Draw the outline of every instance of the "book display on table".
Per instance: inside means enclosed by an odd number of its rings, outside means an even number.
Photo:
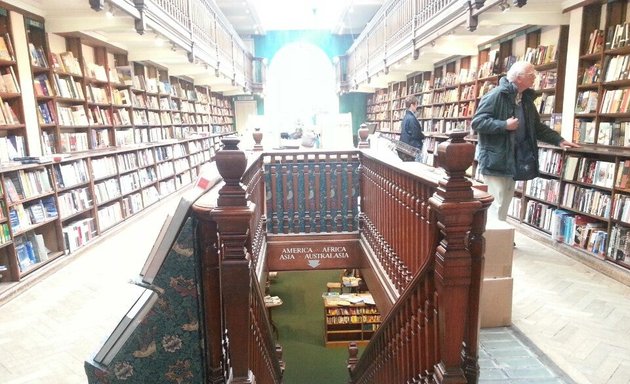
[[[327,347],[332,346],[342,346],[346,347],[350,341],[354,341],[360,344],[367,344],[372,336],[378,328],[381,322],[380,314],[370,293],[346,294],[327,292],[322,295],[324,302],[324,342]]]

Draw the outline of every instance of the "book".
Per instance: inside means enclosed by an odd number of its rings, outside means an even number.
[[[135,301],[133,305],[122,318],[114,329],[104,342],[94,356],[93,360],[97,363],[107,366],[125,344],[138,326],[142,322],[152,309],[159,297],[157,293],[149,289],[142,288],[142,291]]]
[[[189,209],[200,196],[206,191],[218,183],[221,178],[216,168],[216,164],[212,163],[206,166],[203,166],[192,190],[183,195],[178,205],[172,215],[167,216],[140,273],[143,281],[148,284],[152,283],[169,251],[173,245],[181,227],[187,218]]]

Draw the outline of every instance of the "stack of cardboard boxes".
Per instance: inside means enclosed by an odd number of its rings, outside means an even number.
[[[505,222],[489,220],[484,234],[485,240],[485,263],[481,290],[480,309],[480,326],[484,328],[506,326],[511,325],[512,300],[513,286],[512,265],[514,242],[514,228]]]

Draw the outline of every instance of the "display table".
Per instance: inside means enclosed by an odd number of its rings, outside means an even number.
[[[283,303],[283,301],[277,296],[273,296],[267,295],[264,299],[266,308],[267,308],[269,318],[272,329],[273,332],[277,339],[279,336],[278,330],[272,318],[272,312],[273,308],[280,307]]]

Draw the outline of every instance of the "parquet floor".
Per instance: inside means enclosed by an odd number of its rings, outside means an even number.
[[[0,384],[82,384],[86,382],[82,362],[92,353],[130,304],[123,299],[133,286],[128,283],[129,278],[137,275],[166,214],[176,206],[178,200],[174,198],[147,212],[75,258],[0,307]],[[513,326],[505,329],[503,335],[491,335],[489,330],[482,333],[482,345],[491,349],[497,337],[511,337],[522,333],[544,356],[563,371],[559,379],[541,380],[516,377],[505,379],[491,377],[482,369],[483,383],[537,383],[630,384],[630,287],[611,279],[539,242],[517,233],[512,275],[514,279]],[[510,366],[510,356],[494,348],[494,366],[505,368]],[[126,251],[120,252],[122,243]],[[562,374],[569,378],[563,382]]]

